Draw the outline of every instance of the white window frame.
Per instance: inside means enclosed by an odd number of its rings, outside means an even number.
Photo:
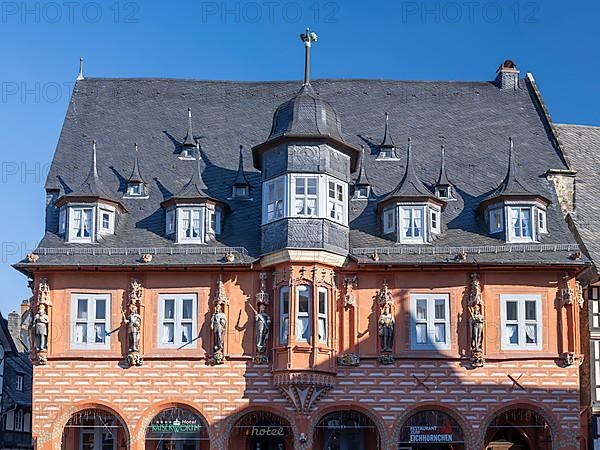
[[[311,286],[307,285],[297,285],[295,291],[295,332],[295,340],[298,342],[308,342],[311,340],[312,326],[311,320],[312,304],[312,290]],[[300,291],[308,291],[308,312],[300,312]],[[304,330],[299,327],[300,319],[304,319],[308,324],[308,329],[306,330],[307,338],[304,338],[302,335]]]
[[[301,175],[293,175],[290,189],[291,197],[290,208],[292,217],[312,218],[316,218],[320,216],[320,199],[321,189],[319,175],[309,174],[303,174]],[[308,182],[314,182],[315,192],[310,194],[309,192]],[[298,201],[302,201],[304,205],[302,213],[298,211],[297,204]],[[308,202],[310,201],[314,202],[314,207],[312,212],[308,213]],[[300,184],[300,180],[302,180],[303,192],[299,194],[296,190]]]
[[[370,195],[370,186],[364,185],[359,186],[355,187],[354,194],[354,199],[368,199]],[[364,189],[364,193],[363,195],[363,191]]]
[[[23,392],[23,386],[24,376],[21,374],[16,374],[16,387],[15,387],[18,392]]]
[[[441,232],[441,211],[438,209],[429,207],[429,211],[431,231],[434,234],[440,234]]]
[[[436,196],[441,199],[445,199],[446,200],[452,198],[451,193],[451,186],[438,186],[436,189]],[[443,191],[445,191],[445,195],[443,195]]]
[[[508,237],[507,242],[530,242],[535,241],[535,232],[534,221],[537,219],[533,213],[533,208],[529,205],[508,205],[506,217],[507,217]],[[519,228],[521,234],[519,237],[515,232],[515,227],[513,224],[513,217],[516,212],[518,212],[517,222],[523,223],[522,212],[527,212],[529,215],[529,221],[527,229],[521,225]],[[522,236],[523,230],[528,230],[530,236]]]
[[[130,183],[128,187],[128,195],[132,197],[139,197],[143,195],[143,188],[142,183],[134,182],[136,183]]]
[[[449,350],[451,347],[451,330],[450,301],[449,294],[417,293],[410,293],[411,328],[410,335],[410,346],[412,350]],[[417,331],[416,333],[417,324],[426,324],[427,343],[417,343]],[[417,318],[417,304],[418,300],[425,300],[427,305],[426,319],[421,320]],[[436,333],[436,324],[444,324],[445,330],[445,342],[434,342],[433,338]],[[444,300],[444,319],[436,319],[435,314],[435,305],[438,300]]]
[[[205,207],[189,206],[177,207],[177,243],[204,243],[205,237],[204,227]],[[196,228],[193,224],[197,223],[197,228],[198,236],[185,236],[188,231],[192,234]],[[186,216],[189,216],[189,221],[186,226],[187,221]],[[197,214],[197,218],[193,217]]]
[[[264,182],[263,199],[263,224],[269,223],[278,220],[285,218],[287,215],[287,176],[282,176],[268,181]],[[270,196],[271,190],[272,189],[273,196]],[[281,196],[278,195],[278,191],[280,191]]]
[[[14,431],[23,431],[24,419],[24,412],[22,409],[18,409],[15,411],[16,413],[14,416]]]
[[[98,213],[99,221],[98,219],[98,228],[100,230],[100,234],[114,234],[115,220],[115,209],[110,209],[104,206],[98,208],[99,215]],[[104,217],[106,215],[108,215],[108,226],[105,228]]]
[[[421,205],[401,205],[399,209],[400,214],[399,227],[399,242],[404,243],[423,244],[427,242],[427,231],[426,226],[427,210],[427,206]],[[413,232],[413,236],[409,237],[405,236],[404,222],[408,215],[412,223],[415,211],[419,211],[421,216],[420,221],[420,236],[416,237],[414,235],[414,229]]]
[[[534,208],[536,224],[539,233],[548,233],[547,218],[547,213],[545,209],[537,207],[538,208]]]
[[[112,296],[107,294],[74,293],[71,297],[71,349],[78,349],[91,350],[100,349],[110,349],[110,344],[111,302]],[[104,325],[105,334],[104,342],[94,342],[93,339],[96,334],[95,329],[95,324],[100,324]],[[79,319],[77,315],[79,302],[81,300],[87,301],[87,318],[83,319]],[[96,305],[99,300],[105,301],[105,319],[96,319]],[[77,329],[79,324],[85,324],[86,330],[85,341],[78,342],[77,337],[78,336]]]
[[[68,242],[94,242],[95,238],[95,229],[96,205],[87,205],[85,206],[73,206],[69,207],[68,220]],[[84,214],[85,210],[90,212],[89,223],[89,236],[77,236],[77,234],[80,230],[83,234],[85,230],[85,225]],[[79,227],[75,229],[76,216],[80,214]]]
[[[396,207],[391,207],[383,210],[383,218],[382,216],[383,224],[383,233],[386,234],[394,233],[396,230]]]
[[[172,207],[166,210],[165,215],[165,234],[168,235],[172,235],[176,233],[176,209]]]
[[[499,233],[504,231],[504,208],[500,207],[489,208],[488,214],[489,222],[489,229],[491,234]],[[497,227],[495,220],[497,214],[499,219]]]
[[[67,227],[67,210],[68,208],[66,206],[62,206],[59,211],[59,222],[58,231],[59,235],[65,235]]]
[[[348,200],[347,191],[347,183],[344,183],[332,177],[328,177],[325,181],[327,189],[327,218],[332,221],[346,225],[347,223],[347,204]],[[331,191],[332,185],[334,190],[334,198],[331,197]],[[331,217],[333,212],[336,217]],[[339,197],[340,193],[342,198],[340,201]]]
[[[221,208],[217,207],[212,208],[208,207],[208,219],[207,221],[208,229],[212,234],[217,235],[221,235],[222,221],[222,213]]]
[[[281,344],[288,344],[289,340],[289,327],[290,313],[289,315],[290,307],[290,288],[286,286],[280,288],[280,310],[279,339]],[[286,308],[284,307],[287,303],[287,313],[285,312]]]
[[[501,340],[501,350],[542,350],[543,325],[542,318],[542,302],[541,295],[537,294],[500,294]],[[526,320],[525,315],[525,305],[527,301],[536,301],[536,320]],[[535,323],[537,332],[537,343],[526,343],[526,325]],[[510,344],[509,337],[505,327],[510,324],[518,325],[518,344]],[[517,302],[517,319],[514,321],[507,321],[507,302]]]
[[[157,346],[160,348],[196,348],[198,321],[198,303],[197,294],[160,294],[158,304],[158,326],[157,335],[158,339]],[[183,318],[183,300],[192,300],[192,315],[191,319]],[[173,301],[174,309],[174,314],[173,318],[165,318],[165,307],[166,301]],[[165,338],[165,324],[173,323],[173,342],[168,342]],[[191,324],[191,331],[189,342],[184,342],[181,338],[185,324]]]
[[[328,337],[328,310],[329,306],[328,291],[325,287],[319,287],[317,290],[317,319],[318,323],[317,334],[317,338],[320,343],[327,343]],[[324,307],[325,308],[321,309],[321,296],[324,296]],[[321,329],[323,332],[323,336],[321,336]]]

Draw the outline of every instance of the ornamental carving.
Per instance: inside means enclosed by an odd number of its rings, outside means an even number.
[[[38,288],[38,304],[42,304],[49,305],[50,303],[50,289],[48,281],[48,279],[44,278],[42,278],[39,283]]]
[[[563,365],[566,367],[573,366],[579,366],[583,363],[584,357],[583,355],[575,353],[576,352],[565,352],[567,353],[563,353],[562,358]]]
[[[583,293],[583,289],[579,281],[575,281],[575,300],[581,309],[582,308],[584,307],[584,302],[585,302]]]
[[[127,365],[131,367],[136,366],[143,366],[143,360],[140,345],[142,330],[142,318],[139,312],[143,297],[143,288],[141,282],[134,278],[130,283],[128,293],[128,299],[127,312],[122,311],[123,322],[126,326],[127,334],[127,353],[125,361]]]
[[[351,353],[346,353],[342,354],[337,357],[337,362],[339,366],[351,366],[349,367],[358,366],[360,363],[360,358],[357,354]]]
[[[474,367],[482,367],[485,362],[483,354],[483,348],[484,326],[485,321],[483,313],[484,304],[481,289],[479,273],[471,273],[471,283],[468,302],[468,309],[470,317],[469,322],[470,326],[471,344],[471,365]]]
[[[320,374],[308,373],[286,373],[274,375],[274,383],[282,394],[289,400],[299,414],[309,415],[316,405],[317,401],[333,388],[335,380],[333,376]]]
[[[358,286],[358,278],[357,274],[352,276],[348,276],[344,277],[344,283],[345,293],[343,297],[344,303],[344,307],[346,308],[355,306],[356,300],[355,296],[354,291]]]

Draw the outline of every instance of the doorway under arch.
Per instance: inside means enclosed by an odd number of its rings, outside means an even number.
[[[106,410],[97,408],[87,408],[75,413],[70,417],[63,430],[61,442],[61,450],[127,450],[129,443],[129,437],[127,429],[121,418],[114,414]]]
[[[183,405],[179,405],[164,409],[154,416],[148,425],[146,430],[145,443],[145,450],[210,450],[210,445],[207,424],[203,417],[198,413]]]
[[[463,450],[465,446],[464,432],[458,422],[448,413],[435,409],[425,409],[414,413],[406,419],[400,430],[398,446],[399,449],[424,450]]]
[[[485,441],[485,450],[552,450],[552,437],[551,428],[548,422],[540,414],[533,410],[526,408],[515,408],[506,410],[496,415],[487,427]]]
[[[315,450],[379,450],[381,446],[379,431],[376,424],[366,415],[355,410],[338,410],[325,415],[320,420],[315,428],[314,437],[314,446]]]
[[[232,428],[229,440],[229,448],[239,450],[293,450],[294,446],[294,435],[293,430],[288,420],[270,411],[256,410],[247,413],[241,416],[235,423]]]

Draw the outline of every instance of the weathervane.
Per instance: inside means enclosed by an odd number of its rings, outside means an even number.
[[[315,32],[311,32],[309,28],[306,28],[306,32],[301,34],[300,37],[301,41],[304,43],[305,49],[305,66],[304,85],[310,84],[310,50],[313,42],[316,42],[318,38],[317,34]]]

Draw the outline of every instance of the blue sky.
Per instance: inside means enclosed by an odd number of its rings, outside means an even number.
[[[4,218],[0,222],[2,250],[0,265],[0,310],[4,315],[29,294],[24,277],[9,266],[33,249],[42,235],[44,206],[44,179],[57,142],[81,56],[85,57],[84,74],[91,77],[158,77],[247,80],[301,79],[303,72],[303,51],[297,35],[308,25],[320,35],[313,53],[313,77],[436,80],[490,80],[503,59],[514,59],[522,73],[533,72],[555,122],[600,125],[600,55],[599,2],[527,1],[283,1],[142,1],[55,2],[43,1],[0,1],[0,130],[1,170],[0,183]]]

